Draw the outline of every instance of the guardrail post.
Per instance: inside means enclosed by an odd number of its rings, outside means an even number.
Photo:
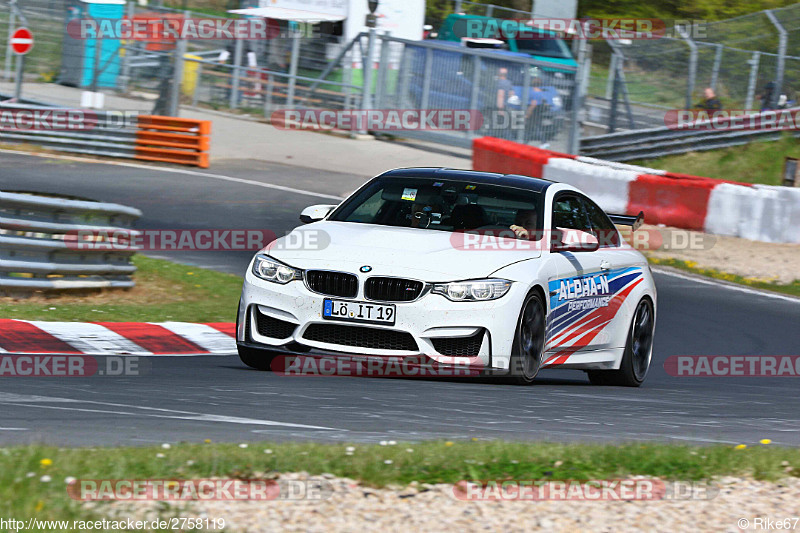
[[[299,28],[298,30],[296,22],[290,22],[291,36],[292,41],[291,46],[291,50],[289,78],[287,93],[287,108],[293,107],[294,103],[296,88],[298,67],[299,63],[300,43]]]
[[[748,84],[747,95],[744,107],[745,110],[751,110],[752,108],[757,82],[760,59],[760,52],[756,51],[748,62],[749,62],[751,66]]]
[[[455,13],[460,13],[462,10],[462,0],[455,0],[454,14]]]
[[[240,74],[243,52],[243,47],[244,41],[241,39],[236,39],[235,44],[233,70],[232,68],[231,90],[229,98],[229,108],[234,109],[238,108],[240,78]]]
[[[781,94],[784,76],[785,64],[785,60],[788,38],[788,33],[770,9],[765,11],[767,16],[778,31],[779,35],[778,56],[776,70],[775,88],[772,94],[772,102],[769,103],[771,107],[776,107]]]
[[[686,109],[692,109],[693,106],[692,101],[696,83],[697,57],[698,56],[696,43],[689,37],[684,28],[680,26],[676,26],[676,29],[679,34],[686,43],[690,50],[689,67],[687,83],[687,90],[685,103],[686,105]]]

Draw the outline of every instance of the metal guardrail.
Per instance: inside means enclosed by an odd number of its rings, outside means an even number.
[[[111,288],[131,288],[136,283],[130,278],[137,268],[129,262],[135,251],[110,246],[98,246],[96,240],[91,241],[93,246],[80,247],[78,231],[104,233],[92,233],[92,238],[121,231],[130,236],[139,234],[129,229],[142,213],[138,209],[115,204],[57,198],[21,193],[0,192],[0,293],[19,293],[37,290],[65,290]]]
[[[780,139],[789,130],[744,130],[740,129],[722,130],[672,129],[674,128],[664,127],[626,131],[584,138],[580,142],[580,155],[589,156],[614,161],[625,161],[654,158],[697,151],[703,151],[738,146],[759,141],[772,141]],[[795,129],[789,132],[798,138],[800,131]],[[800,108],[796,108],[783,111],[795,114]]]
[[[147,115],[140,115],[111,111],[106,112],[35,105],[0,102],[0,142],[21,143],[31,143],[58,151],[197,166],[204,168],[209,166],[210,133],[211,123],[206,121]],[[20,121],[9,124],[9,120]]]

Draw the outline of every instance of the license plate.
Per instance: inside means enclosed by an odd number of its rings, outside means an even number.
[[[322,318],[333,320],[378,324],[384,324],[393,325],[395,322],[395,312],[396,310],[394,305],[382,305],[366,302],[324,299]]]

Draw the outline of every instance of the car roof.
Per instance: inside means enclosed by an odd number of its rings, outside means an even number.
[[[417,168],[406,168],[391,170],[380,175],[379,177],[408,177],[432,179],[445,179],[467,181],[479,184],[499,185],[529,190],[542,193],[555,182],[549,180],[514,174],[503,174],[469,170],[446,168],[419,167]]]

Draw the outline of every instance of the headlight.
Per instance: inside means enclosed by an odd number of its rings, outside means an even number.
[[[302,279],[302,271],[279,262],[266,256],[258,255],[255,260],[253,267],[253,273],[258,277],[265,280],[281,284],[286,284],[294,280]]]
[[[433,293],[440,294],[452,301],[485,301],[498,299],[507,293],[513,282],[502,279],[485,279],[483,280],[473,280],[440,284],[435,284],[432,290]]]

